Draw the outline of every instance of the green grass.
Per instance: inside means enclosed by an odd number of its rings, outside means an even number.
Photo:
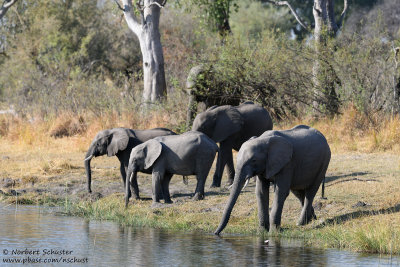
[[[278,237],[302,239],[309,246],[344,249],[360,252],[387,254],[400,254],[400,230],[398,226],[393,225],[393,221],[399,218],[399,214],[393,213],[379,215],[377,219],[368,217],[355,219],[345,223],[339,222],[320,227],[314,222],[311,226],[299,227],[293,224],[284,224],[280,232],[268,233],[258,228],[257,213],[253,212],[248,216],[233,216],[223,234],[257,235],[266,238]],[[192,209],[193,203],[157,208],[149,208],[150,201],[138,201],[125,209],[121,196],[113,196],[93,202],[70,203],[64,206],[66,215],[77,216],[100,220],[110,220],[128,226],[158,228],[162,229],[213,233],[218,225],[221,216],[221,212],[211,212],[204,214]],[[204,206],[200,204],[196,206]]]

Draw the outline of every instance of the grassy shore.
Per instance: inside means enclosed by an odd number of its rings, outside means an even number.
[[[188,185],[183,184],[181,176],[176,176],[172,179],[170,188],[173,204],[162,204],[152,207],[151,194],[151,178],[147,175],[140,175],[138,179],[142,200],[131,202],[129,208],[125,209],[123,203],[123,189],[118,167],[120,162],[115,158],[99,157],[92,161],[93,177],[92,194],[87,194],[85,173],[83,162],[85,152],[95,132],[105,127],[124,126],[123,120],[112,126],[105,123],[89,123],[82,132],[70,137],[54,138],[49,134],[57,126],[55,122],[38,124],[15,122],[7,124],[3,121],[3,125],[8,125],[7,131],[0,138],[0,200],[9,203],[52,205],[64,206],[66,214],[104,220],[112,220],[125,225],[174,229],[212,233],[216,229],[229,194],[229,190],[225,188],[218,189],[210,188],[211,176],[207,179],[205,200],[195,201],[190,200],[195,188],[195,178],[190,176]],[[300,213],[300,204],[292,194],[286,199],[282,217],[282,231],[275,235],[303,239],[311,246],[341,248],[355,251],[400,254],[400,160],[397,134],[400,130],[400,120],[396,118],[388,118],[384,127],[379,131],[369,126],[366,130],[355,124],[359,119],[357,113],[345,118],[338,118],[322,121],[294,121],[289,124],[276,126],[279,128],[287,128],[299,123],[311,124],[325,134],[331,146],[333,153],[326,180],[326,199],[321,199],[319,191],[313,205],[318,219],[303,227],[296,226],[296,221]],[[267,238],[270,234],[258,230],[256,198],[254,192],[255,183],[251,182],[240,196],[232,214],[231,220],[222,234],[238,234],[263,235]],[[170,127],[168,117],[157,121],[158,125]]]

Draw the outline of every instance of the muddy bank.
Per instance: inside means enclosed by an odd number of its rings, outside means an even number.
[[[63,202],[67,199],[72,202],[87,201],[95,201],[113,195],[120,196],[123,202],[124,192],[123,183],[121,177],[95,177],[92,181],[92,193],[88,193],[87,186],[86,177],[68,174],[60,175],[46,177],[44,181],[34,177],[26,178],[20,178],[0,177],[0,196],[3,201],[10,203],[31,204],[37,203],[44,204],[56,205]],[[195,189],[196,181],[195,177],[189,177],[187,183],[183,181],[182,176],[175,175],[172,179],[170,186],[170,192],[174,202],[181,203],[185,201],[190,201]],[[151,200],[151,176],[138,174],[138,181],[141,200]],[[214,189],[206,188],[206,197],[219,194],[228,195],[229,193],[228,188]],[[104,168],[103,170],[113,170],[117,168],[113,167],[111,168]],[[98,169],[95,171],[100,171],[103,169]]]

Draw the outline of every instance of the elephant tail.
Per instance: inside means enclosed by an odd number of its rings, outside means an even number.
[[[324,177],[322,183],[321,198],[322,199],[326,199],[325,194],[325,181],[326,177]]]

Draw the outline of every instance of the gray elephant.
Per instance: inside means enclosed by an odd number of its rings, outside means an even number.
[[[300,201],[302,206],[302,211],[297,225],[304,225],[316,218],[312,204],[313,200],[326,173],[331,157],[331,152],[325,137],[317,130],[304,125],[299,125],[289,130],[279,131],[268,131],[257,138],[253,138],[243,144],[237,156],[237,170],[232,189],[219,226],[215,233],[218,235],[225,227],[228,222],[231,212],[246,181],[253,176],[257,174],[256,185],[256,192],[258,207],[259,225],[267,230],[275,230],[280,227],[282,209],[290,189]],[[272,181],[276,187],[270,218],[268,215],[269,211],[269,185]]]
[[[211,187],[220,187],[223,171],[226,164],[228,171],[228,180],[227,184],[232,184],[234,176],[234,167],[233,162],[232,149],[238,151],[243,143],[253,136],[258,136],[268,130],[271,130],[273,126],[271,118],[267,110],[262,107],[251,102],[246,102],[238,106],[232,106],[228,105],[222,106],[214,106],[197,115],[193,123],[192,130],[203,132],[213,140],[220,144],[220,152],[217,159],[216,169]]]
[[[202,111],[214,105],[239,105],[241,97],[241,92],[238,90],[228,90],[230,94],[223,90],[226,86],[215,80],[215,71],[211,64],[200,64],[191,68],[188,75],[186,83],[186,91],[189,95],[189,99],[187,115],[187,128],[189,128],[198,109],[199,103],[203,103],[205,107]]]
[[[197,181],[197,185],[195,191],[194,199],[199,200],[204,198],[204,190],[205,182],[217,151],[218,147],[212,140],[202,133],[193,131],[190,131],[180,135],[157,137],[135,147],[131,152],[128,169],[128,179],[126,185],[125,204],[128,205],[129,199],[129,187],[131,182],[134,181],[137,171],[144,171],[152,169],[152,197],[154,203],[159,202],[161,193],[163,195],[165,203],[171,203],[169,188],[169,184],[173,174],[188,175],[196,175]]]
[[[158,136],[175,135],[177,134],[172,131],[164,128],[157,128],[146,130],[134,130],[126,128],[115,128],[99,131],[93,140],[88,150],[84,161],[87,177],[88,192],[91,193],[91,172],[90,163],[92,158],[107,154],[110,157],[116,155],[120,162],[120,173],[125,187],[126,175],[130,153],[132,148],[148,140]],[[134,191],[136,198],[139,198],[138,189]],[[137,183],[136,181],[132,187],[137,188]]]

